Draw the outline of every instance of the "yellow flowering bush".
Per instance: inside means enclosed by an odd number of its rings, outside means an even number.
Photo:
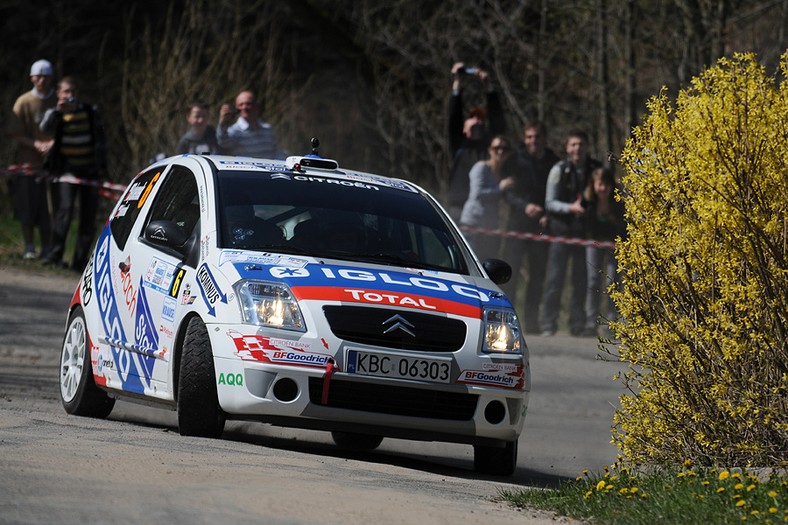
[[[648,102],[648,114],[621,153],[628,234],[617,250],[624,286],[611,291],[622,318],[610,325],[620,342],[617,354],[630,365],[622,378],[628,389],[616,414],[613,439],[624,455],[635,462],[676,463],[687,457],[697,464],[788,465],[788,140],[788,81],[770,77],[752,54],[740,54],[721,60],[692,81],[692,86],[680,92],[673,106],[665,90]],[[788,51],[783,57],[782,78],[788,78]]]

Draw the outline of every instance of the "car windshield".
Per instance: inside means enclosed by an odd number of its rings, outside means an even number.
[[[240,171],[236,172],[221,172],[217,178],[220,207],[220,247],[306,255],[312,256],[436,270],[467,274],[468,268],[456,234],[441,211],[422,195],[411,190],[370,183],[365,179],[343,180],[314,176]]]

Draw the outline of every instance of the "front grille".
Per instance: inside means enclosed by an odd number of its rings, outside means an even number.
[[[453,352],[462,348],[466,337],[466,324],[462,321],[438,315],[407,311],[355,306],[324,306],[323,311],[334,335],[347,341],[387,348],[434,352]],[[391,329],[400,319],[405,321],[401,323],[408,331],[397,328]],[[397,315],[398,319],[392,320]]]
[[[345,409],[404,416],[461,421],[471,420],[476,409],[479,396],[471,394],[446,392],[405,387],[339,380],[333,379],[330,383],[328,402],[326,406]],[[309,378],[310,402],[322,405],[323,378]]]

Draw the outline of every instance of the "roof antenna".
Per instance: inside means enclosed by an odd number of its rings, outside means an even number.
[[[316,138],[312,138],[311,140],[311,144],[312,148],[311,153],[314,155],[319,156],[318,152],[318,148],[320,144],[320,141]]]

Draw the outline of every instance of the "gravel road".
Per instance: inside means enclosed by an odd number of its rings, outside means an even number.
[[[553,486],[562,479],[573,478],[583,469],[597,470],[615,460],[616,450],[609,444],[612,415],[621,386],[611,378],[621,365],[596,360],[597,344],[592,338],[530,337],[533,388],[515,476],[507,478],[484,477],[474,473],[471,446],[386,439],[374,453],[348,453],[334,447],[327,433],[283,429],[260,424],[229,422],[221,440],[180,437],[174,412],[120,401],[106,421],[67,416],[59,402],[57,372],[66,310],[78,277],[32,269],[0,268],[0,524],[184,523],[347,524],[456,524],[473,525],[574,523],[542,512],[516,510],[497,500],[498,490]]]

